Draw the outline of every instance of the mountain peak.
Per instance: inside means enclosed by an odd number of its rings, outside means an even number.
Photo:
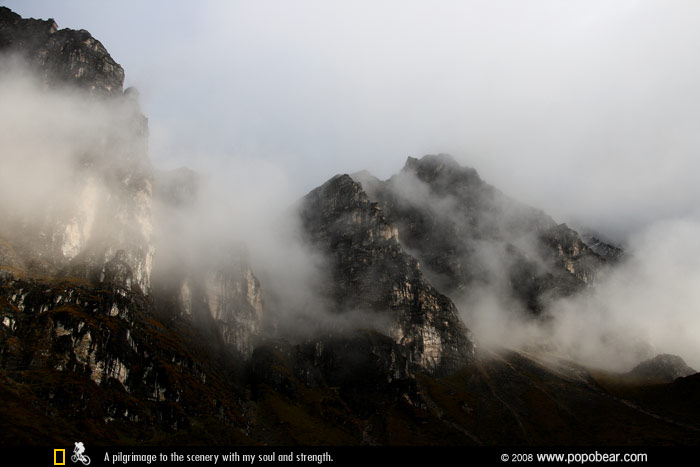
[[[447,166],[455,168],[461,168],[453,156],[445,153],[440,153],[436,155],[425,155],[420,158],[409,156],[406,161],[404,169],[429,164],[435,166]]]
[[[385,182],[361,180],[371,200],[378,202],[387,221],[397,228],[401,244],[419,260],[427,276],[438,289],[457,301],[484,286],[494,287],[498,282],[501,295],[510,296],[524,308],[538,314],[552,296],[573,294],[591,283],[605,261],[585,246],[577,233],[564,225],[558,226],[554,220],[543,212],[517,202],[481,179],[475,169],[462,166],[446,153],[419,158],[409,157],[401,171]]]
[[[329,302],[337,313],[351,313],[358,310],[385,317],[389,327],[387,334],[408,351],[411,364],[429,373],[442,374],[454,371],[462,367],[473,357],[474,349],[469,332],[461,321],[454,303],[431,285],[422,274],[418,261],[404,250],[399,243],[397,229],[387,221],[378,203],[372,201],[360,184],[347,175],[337,175],[302,199],[301,219],[311,244],[326,255],[328,267],[327,275],[330,279],[327,289]]]
[[[69,84],[88,90],[91,94],[102,95],[120,95],[123,89],[124,73],[122,68],[110,55],[104,46],[86,30],[59,29],[54,19],[47,20],[25,19],[5,7],[0,7],[0,52],[8,52],[16,54],[26,61],[31,68],[38,72],[39,77],[49,88]]]
[[[440,190],[447,189],[452,186],[461,184],[466,185],[474,185],[479,186],[484,184],[475,169],[468,167],[461,166],[453,157],[447,154],[440,154],[436,155],[426,155],[421,158],[408,157],[406,162],[400,174],[413,174],[420,180]]]

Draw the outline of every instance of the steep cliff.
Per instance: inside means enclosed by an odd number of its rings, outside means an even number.
[[[347,175],[339,175],[308,194],[303,200],[300,214],[311,243],[327,253],[329,278],[326,292],[335,306],[336,313],[358,310],[381,314],[390,317],[388,333],[396,342],[410,349],[412,363],[433,374],[453,371],[466,364],[473,357],[474,347],[453,303],[428,283],[423,276],[417,260],[403,250],[399,242],[397,230],[386,221],[379,205],[370,201],[360,184]]]
[[[0,7],[0,53],[16,55],[29,62],[46,87],[77,86],[91,94],[113,96],[119,96],[122,92],[124,72],[121,66],[115,62],[102,44],[85,30],[58,29],[56,22],[52,19],[47,20],[25,19],[5,7]]]
[[[65,111],[61,138],[75,138],[67,144],[61,144],[54,154],[31,161],[36,165],[45,163],[58,166],[56,177],[63,177],[30,210],[19,208],[12,201],[0,204],[7,220],[0,229],[4,244],[1,260],[5,270],[28,276],[82,278],[93,284],[113,285],[150,296],[157,248],[160,264],[156,269],[158,285],[170,292],[157,297],[156,305],[162,309],[173,305],[172,314],[184,314],[193,321],[202,321],[198,310],[206,308],[215,325],[212,329],[229,345],[244,354],[251,354],[253,341],[259,332],[263,306],[260,285],[239,249],[225,255],[215,254],[216,261],[192,261],[190,250],[197,250],[181,233],[188,209],[196,209],[197,191],[196,176],[185,169],[168,173],[153,171],[147,152],[147,120],[139,109],[137,92],[132,88],[122,92],[123,71],[98,41],[85,31],[59,30],[54,22],[21,18],[7,9],[2,8],[0,48],[7,54],[3,59],[8,66],[21,70],[30,79],[38,79],[50,91],[44,95],[41,89],[33,90],[40,103],[47,102],[46,111]],[[99,120],[98,124],[82,128],[80,119],[71,120],[72,105]],[[24,147],[7,143],[8,158],[21,158]],[[33,132],[57,133],[56,128],[30,127]],[[230,245],[212,245],[211,250],[230,251]],[[170,301],[171,296],[180,296],[180,303]],[[39,148],[50,153],[52,146]],[[15,61],[20,56],[26,63]]]
[[[5,388],[14,387],[45,401],[42,412],[90,423],[86,438],[114,437],[117,432],[138,438],[141,430],[154,430],[149,436],[189,427],[192,420],[205,418],[232,440],[247,426],[239,383],[245,374],[240,355],[249,356],[260,330],[263,308],[261,288],[244,255],[226,245],[211,245],[217,253],[215,262],[181,260],[192,246],[177,234],[184,212],[196,197],[196,182],[154,171],[147,153],[148,124],[138,106],[138,93],[133,89],[122,90],[123,70],[87,31],[59,30],[53,21],[23,19],[2,6],[0,10],[0,55],[3,83],[16,92],[4,110],[15,133],[2,141],[4,193],[0,205],[3,221],[0,230],[0,360]],[[129,422],[140,422],[136,428],[124,428]],[[14,182],[18,174],[28,179]]]
[[[25,192],[11,193],[16,199],[5,199],[0,206],[5,221],[0,229],[0,237],[12,244],[22,260],[13,265],[25,274],[80,277],[93,282],[115,282],[130,290],[135,287],[148,294],[154,250],[151,213],[153,176],[146,151],[148,134],[147,120],[140,111],[136,92],[122,89],[124,74],[122,69],[109,55],[102,45],[85,31],[59,30],[53,21],[25,20],[3,7],[0,11],[0,50],[4,66],[3,85],[17,87],[17,81],[40,84],[38,88],[19,88],[11,105],[26,106],[28,115],[17,108],[16,133],[5,140],[3,149],[8,178],[17,175],[12,173],[13,165],[25,164],[39,186],[27,188],[39,194],[33,203],[22,203]],[[33,140],[46,142],[40,147]],[[56,122],[63,122],[56,131]]]
[[[219,238],[210,238],[195,225],[198,211],[209,209],[200,197],[200,179],[196,173],[185,167],[171,171],[156,173],[154,194],[155,204],[154,215],[156,231],[159,241],[154,261],[153,282],[153,293],[156,306],[164,315],[177,316],[208,330],[213,338],[218,340],[244,358],[248,358],[262,333],[264,320],[264,302],[261,284],[253,272],[245,246],[237,242]]]
[[[229,353],[208,340],[208,335],[182,322],[173,323],[153,312],[150,300],[141,293],[108,286],[95,287],[86,281],[64,279],[50,280],[9,278],[0,283],[0,363],[4,389],[14,395],[18,389],[27,394],[26,401],[8,403],[5,416],[16,423],[40,416],[61,422],[29,427],[25,434],[18,426],[5,431],[10,436],[19,436],[18,442],[39,443],[53,441],[66,443],[76,436],[90,440],[116,441],[120,436],[135,440],[144,440],[191,428],[193,421],[207,419],[219,429],[229,430],[228,437],[243,436],[241,432],[247,425],[244,415],[246,408],[239,395],[243,390],[237,385],[244,371],[227,361]]]

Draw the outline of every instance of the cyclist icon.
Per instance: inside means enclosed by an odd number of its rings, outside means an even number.
[[[84,455],[85,449],[83,442],[75,442],[75,447],[71,459],[73,463],[77,463],[78,461],[82,462],[85,466],[89,465],[91,461],[88,455]]]

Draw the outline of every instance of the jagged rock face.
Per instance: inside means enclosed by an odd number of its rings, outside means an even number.
[[[564,224],[560,224],[542,233],[539,239],[544,248],[540,250],[548,264],[554,265],[552,274],[561,283],[570,287],[566,294],[572,293],[580,290],[582,286],[593,283],[598,270],[605,264],[605,260],[591,249],[580,237],[578,233]]]
[[[145,294],[149,292],[154,247],[152,239],[152,173],[146,152],[148,132],[147,123],[139,108],[135,90],[122,91],[123,70],[87,31],[58,30],[54,21],[26,20],[2,6],[0,10],[0,58],[4,66],[22,68],[16,57],[21,57],[29,66],[27,72],[52,91],[32,98],[52,104],[46,112],[78,112],[64,95],[72,95],[72,102],[80,102],[80,109],[99,119],[102,125],[82,129],[66,115],[65,135],[56,137],[69,140],[49,162],[62,170],[55,176],[62,177],[41,203],[26,210],[12,206],[0,206],[5,221],[0,230],[0,237],[13,246],[22,263],[13,260],[15,270],[31,275],[82,277],[94,282],[117,282],[128,289],[139,287]],[[4,157],[21,158],[21,150],[15,155],[16,147],[9,143]],[[51,116],[53,122],[61,117]],[[42,120],[37,114],[33,120]],[[51,151],[49,145],[42,150]]]
[[[347,175],[335,177],[303,198],[300,214],[311,243],[326,253],[329,259],[329,274],[326,294],[336,306],[334,312],[360,311],[376,313],[388,317],[390,323],[388,332],[398,344],[405,346],[409,351],[412,363],[425,370],[436,373],[449,372],[461,367],[472,357],[474,348],[452,302],[429,284],[423,276],[417,260],[403,250],[397,238],[397,230],[386,221],[379,205],[370,201],[360,185]]]
[[[152,176],[136,171],[127,171],[108,174],[108,169],[101,174],[107,178],[106,188],[92,190],[93,182],[88,182],[84,191],[95,194],[91,197],[83,197],[78,202],[78,212],[70,216],[63,231],[61,249],[62,259],[69,264],[63,267],[62,274],[87,278],[94,282],[109,282],[123,285],[130,290],[137,287],[145,293],[150,293],[155,244],[153,240],[152,201]],[[58,219],[57,226],[63,227],[63,219]]]
[[[653,358],[640,363],[627,374],[628,378],[646,383],[669,383],[674,381],[675,379],[689,376],[695,374],[696,370],[688,366],[682,358],[676,355],[666,354],[659,354]]]
[[[402,245],[421,261],[431,282],[448,295],[457,299],[477,288],[501,283],[502,293],[514,294],[529,310],[540,312],[548,296],[573,293],[592,282],[605,260],[590,249],[575,232],[563,224],[559,225],[541,211],[519,204],[482,180],[474,169],[459,166],[449,155],[437,155],[418,159],[409,157],[401,172],[384,182],[366,173],[356,175],[371,199],[378,201],[388,221],[397,227]]]
[[[149,174],[136,171],[121,171],[110,174],[110,169],[94,167],[88,168],[77,168],[71,195],[63,198],[62,209],[57,209],[49,203],[36,211],[28,212],[6,211],[0,208],[7,220],[0,229],[0,236],[8,246],[13,244],[14,256],[0,259],[0,266],[10,266],[22,274],[31,275],[79,277],[95,282],[116,282],[129,289],[137,287],[147,294],[150,290],[150,280],[154,250],[151,211],[151,179]],[[118,263],[122,265],[118,271],[114,268]]]
[[[0,52],[18,54],[36,68],[44,83],[50,87],[64,85],[76,85],[96,95],[121,95],[125,71],[114,61],[101,43],[84,30],[58,29],[57,24],[52,20],[23,19],[6,7],[0,7]]]
[[[193,251],[198,251],[179,230],[185,230],[188,211],[196,208],[198,177],[186,168],[155,174],[147,154],[148,125],[138,106],[138,93],[132,88],[122,92],[123,70],[112,59],[102,45],[85,31],[58,30],[54,21],[24,20],[5,8],[0,11],[0,48],[26,59],[31,73],[60,97],[64,87],[72,86],[71,99],[92,110],[101,121],[96,134],[90,134],[70,147],[70,154],[60,154],[67,173],[65,184],[71,188],[59,192],[60,206],[49,201],[27,214],[10,206],[4,216],[8,220],[0,228],[0,268],[23,276],[83,278],[92,283],[151,294],[156,247],[160,249],[159,286],[158,308],[185,316],[206,326],[214,336],[247,357],[259,333],[262,316],[262,294],[260,285],[243,256],[214,254],[216,261],[193,259]],[[154,220],[154,196],[160,204],[162,216]],[[230,245],[213,245],[214,250],[230,250]],[[71,128],[79,136],[88,130]],[[156,245],[156,227],[161,241]]]
[[[49,108],[73,110],[73,104],[99,119],[98,125],[73,128],[84,120],[73,118],[65,125],[51,125],[47,131],[67,131],[58,136],[66,140],[77,134],[77,141],[62,146],[62,151],[38,162],[53,160],[63,178],[56,191],[40,199],[36,210],[24,210],[9,201],[0,206],[0,309],[0,373],[19,386],[40,375],[56,381],[57,389],[49,388],[45,394],[72,417],[98,417],[100,423],[137,421],[166,430],[186,428],[191,415],[213,416],[229,429],[240,422],[244,406],[237,394],[237,358],[218,367],[218,358],[230,359],[233,348],[250,355],[263,310],[260,286],[245,262],[216,263],[210,270],[178,270],[173,274],[201,293],[192,295],[189,306],[207,306],[208,326],[192,326],[195,319],[168,308],[168,302],[156,303],[151,284],[156,246],[154,227],[154,174],[147,154],[148,122],[140,111],[135,89],[122,90],[123,72],[99,43],[85,31],[57,31],[54,21],[23,20],[3,7],[0,11],[0,47],[6,52],[22,56],[30,65],[28,69],[45,86],[29,95],[33,102],[50,102]],[[79,401],[90,397],[98,408],[87,413]],[[173,294],[176,304],[185,306],[177,292]],[[12,66],[17,63],[3,55],[0,59]],[[164,260],[160,271],[172,264]],[[41,113],[43,106],[29,106]]]
[[[205,347],[211,344],[198,338],[188,342],[186,331],[163,327],[161,318],[154,314],[150,298],[137,291],[106,287],[95,289],[90,283],[74,279],[45,280],[5,278],[0,279],[0,364],[3,374],[9,374],[17,384],[33,384],[41,394],[71,418],[95,418],[109,431],[108,424],[114,421],[133,423],[169,430],[186,429],[189,425],[188,417],[201,413],[214,415],[227,424],[240,424],[243,406],[234,394],[237,386],[213,363],[218,357],[215,347],[208,347],[205,359],[197,346]],[[45,378],[45,388],[31,382],[38,377]],[[225,411],[221,405],[227,400]]]
[[[261,334],[263,318],[263,298],[260,284],[247,264],[232,262],[224,269],[212,270],[196,275],[189,275],[180,282],[175,309],[171,309],[171,313],[176,310],[198,325],[211,329],[215,336],[219,336],[223,343],[244,358],[249,358]],[[174,293],[174,288],[168,288],[166,293]],[[165,299],[165,293],[159,296]]]
[[[609,262],[616,262],[622,260],[625,256],[625,252],[620,248],[606,243],[598,238],[594,235],[587,234],[583,234],[582,239],[591,250]]]
[[[93,296],[87,283],[65,282],[43,282],[32,280],[11,279],[3,281],[2,312],[4,340],[16,343],[3,348],[3,367],[10,370],[45,368],[73,371],[83,374],[98,384],[110,378],[114,378],[127,388],[132,384],[140,384],[139,378],[127,383],[131,367],[140,356],[130,335],[131,322],[138,311],[144,308],[143,297],[123,292],[104,291]]]

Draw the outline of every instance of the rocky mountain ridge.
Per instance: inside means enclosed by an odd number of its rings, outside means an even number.
[[[17,55],[30,63],[45,86],[76,86],[94,95],[119,96],[123,92],[124,69],[114,61],[100,41],[96,40],[85,30],[60,29],[54,20],[24,19],[6,7],[0,7],[0,53]]]
[[[54,21],[24,20],[3,6],[0,10],[0,52],[5,63],[39,80],[38,99],[67,94],[100,121],[101,125],[76,129],[77,143],[68,146],[71,151],[56,152],[50,162],[69,174],[52,186],[48,201],[37,205],[32,212],[16,209],[11,201],[0,205],[5,221],[0,229],[0,313],[3,322],[0,357],[6,370],[16,372],[19,380],[36,371],[52,380],[65,371],[82,379],[84,386],[108,387],[122,398],[154,404],[150,409],[123,406],[105,411],[108,419],[167,421],[164,426],[181,426],[171,404],[178,402],[178,411],[192,403],[213,414],[220,412],[215,396],[205,401],[193,391],[197,385],[213,383],[218,377],[205,369],[204,356],[193,357],[181,329],[194,324],[210,331],[206,338],[212,355],[250,355],[262,316],[262,298],[259,284],[243,257],[199,270],[187,270],[188,264],[177,255],[178,250],[158,240],[164,229],[180,227],[165,224],[153,213],[162,205],[178,205],[196,198],[196,183],[183,192],[181,180],[153,170],[147,152],[148,125],[138,106],[138,92],[122,89],[124,71],[87,31],[58,30]],[[57,110],[66,112],[69,120],[72,107],[62,104]],[[167,417],[158,407],[169,406]],[[174,265],[179,267],[177,275],[169,270]],[[4,157],[13,157],[11,146]]]
[[[331,303],[335,304],[339,312],[356,309],[391,314],[388,333],[399,344],[408,348],[414,363],[419,367],[430,372],[443,373],[457,370],[473,357],[474,347],[453,303],[435,289],[424,279],[417,260],[403,251],[397,237],[397,230],[386,222],[378,205],[370,201],[360,185],[345,174],[333,178],[306,196],[302,201],[301,218],[312,243],[325,251],[331,258],[329,267]]]
[[[469,293],[472,288],[496,286],[501,294],[511,295],[519,301],[524,309],[536,314],[543,310],[548,300],[576,293],[594,282],[599,270],[616,258],[601,256],[586,244],[576,232],[564,224],[558,224],[544,212],[518,203],[483,181],[474,169],[462,167],[450,156],[442,154],[418,159],[409,157],[400,173],[383,182],[365,172],[356,175],[371,198],[379,203],[388,220],[397,227],[402,244],[418,258],[437,288],[456,300]],[[614,248],[598,241],[595,246],[600,250]]]
[[[509,199],[446,155],[409,158],[401,173],[384,182],[364,174],[335,176],[300,200],[298,210],[307,246],[324,258],[323,271],[328,280],[318,285],[319,306],[327,315],[372,316],[349,329],[292,340],[269,324],[265,306],[265,286],[255,275],[245,247],[230,239],[196,243],[188,236],[187,221],[198,207],[201,179],[187,168],[163,173],[151,167],[147,152],[148,127],[134,90],[122,91],[124,71],[87,31],[59,30],[55,22],[22,18],[0,6],[0,60],[12,66],[23,61],[44,90],[69,91],[108,115],[105,126],[61,162],[71,170],[70,191],[61,194],[61,210],[49,202],[37,212],[23,212],[10,201],[0,204],[0,348],[0,426],[5,444],[71,443],[77,438],[93,443],[138,444],[483,444],[698,443],[700,427],[667,402],[664,395],[693,392],[694,375],[661,384],[660,390],[589,370],[569,361],[518,351],[478,352],[454,302],[474,288],[494,285],[517,298],[525,309],[537,316],[551,297],[572,294],[594,284],[599,271],[615,262],[615,250],[599,242],[589,247],[575,231]],[[653,409],[637,409],[630,400]]]

